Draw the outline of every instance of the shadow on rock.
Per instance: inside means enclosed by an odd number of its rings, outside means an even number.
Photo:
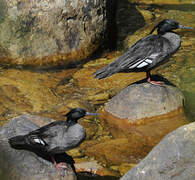
[[[78,173],[78,180],[118,180],[118,178],[113,176],[102,176],[96,175],[89,173],[85,172],[83,173]]]
[[[120,0],[122,1],[118,1],[116,13],[116,17],[117,31],[116,29],[117,35],[117,43],[120,47],[121,46],[124,40],[128,35],[132,34],[142,27],[146,24],[143,16],[137,9],[135,4],[131,3],[127,0]]]
[[[152,81],[160,81],[164,83],[165,85],[169,85],[175,87],[177,86],[172,83],[167,79],[160,75],[152,75],[151,78]],[[146,83],[147,82],[147,78],[144,78],[144,79],[137,81],[129,85],[129,86],[133,84],[139,84]]]
[[[112,51],[117,49],[121,49],[123,46],[124,41],[127,37],[135,32],[139,29],[143,27],[146,23],[143,16],[137,9],[135,4],[131,3],[127,0],[115,1],[116,0],[114,0],[107,1],[106,7],[107,9],[107,20],[108,18],[107,24],[105,41],[99,49],[93,53],[91,57],[87,58],[84,62],[87,62],[95,59],[98,58],[108,51]]]

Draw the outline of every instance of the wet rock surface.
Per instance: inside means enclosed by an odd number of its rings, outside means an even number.
[[[87,142],[83,143],[82,147],[83,146],[87,146],[84,148],[86,149],[85,154],[90,157],[93,157],[100,162],[109,166],[121,166],[120,172],[124,174],[123,164],[128,164],[128,165],[137,163],[147,155],[156,144],[160,142],[165,135],[179,127],[183,125],[188,123],[184,114],[182,110],[179,112],[172,112],[164,116],[157,116],[153,119],[147,118],[149,119],[140,120],[135,123],[131,123],[126,119],[120,119],[102,112],[100,117],[101,123],[105,123],[101,126],[105,129],[111,134],[110,138],[99,140],[98,142],[87,145]]]
[[[167,179],[167,180],[171,179],[176,180],[176,179],[189,180],[193,180],[195,177],[195,173],[194,169],[195,165],[195,153],[194,149],[195,145],[195,123],[191,123],[181,127],[169,134],[150,152],[146,158],[145,158],[137,165],[123,176],[120,180],[127,180],[131,179],[140,180],[146,180],[155,179],[162,180]]]
[[[86,151],[86,155],[93,157],[99,161],[104,164],[106,164],[109,166],[115,166],[120,165],[124,163],[138,163],[140,158],[142,158],[146,156],[148,150],[145,144],[145,148],[142,144],[142,142],[146,141],[145,139],[141,140],[136,137],[138,137],[135,133],[134,138],[129,139],[125,138],[123,138],[111,139],[103,141],[99,143],[87,148]],[[139,144],[137,143],[138,141],[139,139]],[[93,150],[95,149],[96,151]]]
[[[113,177],[118,175],[112,171],[107,169],[98,163],[97,161],[91,160],[88,161],[80,159],[77,163],[77,161],[75,158],[75,168],[78,175],[79,175],[79,172],[84,173],[82,172],[90,173],[95,175],[104,176],[106,178],[105,176]]]
[[[98,1],[90,1],[64,0],[54,1],[50,0],[46,1],[27,1],[15,0],[11,1],[5,0],[0,1],[0,16],[1,14],[0,23],[0,56],[1,63],[15,65],[46,66],[68,64],[73,60],[79,60],[87,57],[93,53],[101,44],[104,40],[109,13],[111,10],[112,6],[106,7],[106,0]]]
[[[11,148],[8,142],[8,138],[12,137],[16,135],[23,135],[40,127],[36,123],[42,126],[49,123],[53,121],[52,119],[29,115],[22,115],[13,119],[5,126],[0,129],[0,145],[1,149],[0,158],[0,167],[2,171],[1,176],[5,179],[21,179],[25,180],[46,179],[56,179],[60,178],[60,174],[54,166],[53,163],[39,156],[32,152],[24,150],[18,150]],[[60,169],[63,173],[64,177],[61,177],[61,179],[71,180],[75,180],[76,176],[72,168],[74,162],[70,157],[65,154],[55,157],[57,160],[62,158],[67,165],[68,169]]]

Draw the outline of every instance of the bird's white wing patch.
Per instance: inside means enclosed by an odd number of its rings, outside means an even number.
[[[34,138],[33,140],[35,140],[33,141],[39,144],[45,145],[44,141],[43,140],[38,138]]]
[[[137,66],[137,68],[141,68],[147,66],[148,64],[148,63],[144,61],[145,62],[143,62]]]
[[[143,59],[129,67],[129,69],[138,68],[142,68],[148,65],[153,63],[153,60],[160,54],[157,53],[153,53],[155,54],[151,54],[150,56],[145,59]]]
[[[146,59],[145,62],[149,64],[153,63],[152,62],[152,60],[150,59]]]
[[[136,67],[144,61],[142,60],[138,62],[129,67],[129,69],[132,69]]]

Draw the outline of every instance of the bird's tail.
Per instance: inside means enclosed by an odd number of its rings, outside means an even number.
[[[100,79],[102,79],[110,76],[115,73],[115,72],[114,68],[110,67],[110,65],[109,65],[107,66],[106,66],[101,69],[97,71],[93,74],[95,77],[95,78]]]
[[[26,145],[26,141],[25,136],[21,135],[17,136],[16,136],[9,139],[8,141],[11,146],[12,147],[18,149],[22,148]]]

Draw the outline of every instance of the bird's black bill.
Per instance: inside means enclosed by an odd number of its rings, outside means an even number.
[[[86,112],[85,116],[98,116],[99,114],[98,113],[94,113]]]
[[[181,29],[192,29],[190,30],[194,29],[194,28],[182,25],[179,25],[178,28]]]

